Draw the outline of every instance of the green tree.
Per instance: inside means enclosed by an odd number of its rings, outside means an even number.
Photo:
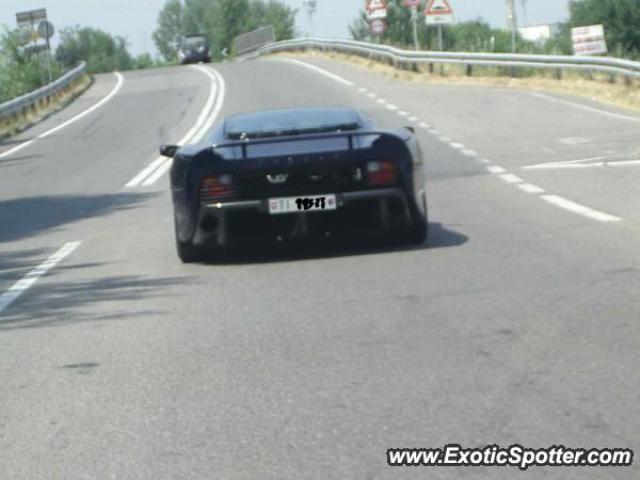
[[[32,53],[29,48],[29,40],[24,31],[16,30],[10,31],[5,29],[0,35],[0,103],[36,89],[48,82],[46,71],[47,58],[48,52]],[[53,78],[57,78],[62,72],[62,67],[56,62],[50,59]]]
[[[165,59],[170,61],[175,59],[177,55],[177,49],[179,44],[180,38],[183,33],[183,7],[180,0],[167,0],[158,16],[158,26],[152,35],[157,48],[161,54]]]
[[[144,53],[137,56],[133,61],[133,65],[135,69],[146,69],[155,67],[155,62],[151,55],[147,53]]]
[[[511,33],[507,30],[493,28],[487,23],[481,19],[463,22],[452,25],[442,26],[443,50],[458,51],[511,52]],[[356,40],[380,42],[405,48],[413,47],[413,27],[410,16],[410,10],[397,0],[389,3],[386,21],[388,28],[379,39],[371,34],[369,25],[364,10],[350,26],[351,35]],[[419,43],[422,49],[435,50],[439,49],[439,44],[436,27],[426,25],[423,12],[419,12],[417,20]],[[532,52],[536,50],[535,46],[517,36],[518,51]]]
[[[273,25],[277,40],[291,38],[294,32],[295,18],[295,10],[276,0],[183,0],[167,0],[158,17],[158,25],[152,36],[162,56],[168,61],[175,61],[181,36],[188,34],[204,34],[210,42],[213,57],[219,58],[223,48],[231,49],[232,41],[236,36],[262,26]]]
[[[84,60],[87,64],[87,70],[92,73],[110,72],[116,70],[130,70],[133,66],[133,61],[127,49],[127,41],[121,37],[115,37],[103,31],[94,28],[78,26],[64,29],[60,33],[60,43],[56,51],[56,58],[67,67],[72,67]]]

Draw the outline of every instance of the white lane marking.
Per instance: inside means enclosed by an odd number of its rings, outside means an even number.
[[[382,98],[378,98],[377,101],[377,102],[381,104],[385,104],[386,102],[386,100]]]
[[[124,188],[132,188],[138,185],[161,165],[168,161],[168,158],[161,156],[154,160],[141,171],[126,184]]]
[[[455,149],[462,150],[460,149],[465,149],[466,147],[464,144],[456,142],[452,142],[451,144],[450,142],[450,146],[454,148]]]
[[[420,127],[425,129],[429,129],[431,128],[429,124],[425,122],[423,122],[419,123],[419,125]]]
[[[205,123],[209,110],[213,108],[214,102],[218,93],[218,88],[216,84],[216,80],[214,76],[209,74],[208,71],[199,66],[192,66],[192,68],[199,70],[206,74],[211,80],[211,85],[209,95],[204,107],[195,123],[180,141],[178,144],[182,144],[187,141],[200,130],[201,126]],[[139,185],[159,168],[169,161],[167,157],[160,156],[154,160],[144,168],[125,185],[125,188],[132,188]]]
[[[491,161],[485,158],[479,158],[478,161],[483,164],[487,165],[491,164]]]
[[[577,203],[557,195],[542,195],[541,198],[549,203],[564,209],[583,216],[589,218],[603,222],[615,222],[623,220],[618,217],[605,213]]]
[[[508,183],[513,184],[522,183],[523,179],[515,175],[507,173],[508,174],[502,174],[498,177],[500,178],[504,181]]]
[[[354,86],[354,83],[328,71],[314,65],[295,59],[286,58],[282,58],[282,60],[297,64],[305,67],[332,79],[341,83],[348,86]]]
[[[443,142],[446,143],[448,143],[452,140],[449,137],[445,136],[439,136],[438,139]]]
[[[112,90],[107,95],[90,107],[75,116],[52,128],[38,135],[32,139],[17,145],[14,147],[0,154],[0,158],[6,157],[26,147],[35,141],[46,137],[73,123],[91,113],[105,104],[118,93],[124,82],[124,76],[118,72],[114,72],[116,79],[116,84]]]
[[[466,156],[471,157],[476,157],[479,155],[475,151],[471,149],[466,148],[461,150],[460,149],[460,153]]]
[[[388,109],[393,111],[398,110],[398,107],[396,105],[392,104],[387,104],[386,106]]]
[[[168,171],[172,165],[172,159],[166,158],[164,162],[141,184],[144,186],[148,186],[154,183]]]
[[[75,250],[82,242],[77,241],[75,242],[70,242],[66,244],[42,263],[25,275],[0,296],[0,313],[4,310],[14,301],[27,290],[31,287],[44,275]]]
[[[366,93],[367,91],[367,89],[363,87],[361,87],[357,90],[361,93]]]
[[[540,194],[545,192],[545,190],[533,184],[527,183],[521,183],[523,184],[518,184],[517,187],[524,191],[524,192],[532,194]]]
[[[486,167],[486,169],[489,173],[496,174],[502,174],[506,173],[506,171],[503,167],[496,165],[490,165]]]
[[[405,117],[409,116],[409,113],[405,111],[397,111],[398,115],[401,116]]]
[[[367,95],[371,98],[373,98],[371,99],[377,98],[377,94],[373,93],[374,92],[369,92]]]
[[[531,95],[558,103],[564,104],[572,107],[599,114],[622,120],[640,122],[640,117],[635,117],[633,116],[615,113],[584,105],[574,102],[554,97],[540,93],[536,92],[529,92]]]
[[[434,128],[430,129],[429,128],[429,133],[435,135],[439,135],[440,133],[441,132],[437,129]]]
[[[565,138],[562,138],[558,140],[558,144],[559,143],[566,145],[577,145],[589,143],[591,142],[591,140],[587,138],[583,137],[569,137]]]
[[[640,159],[636,160],[601,161],[597,161],[590,163],[577,163],[577,161],[545,163],[543,164],[524,166],[523,169],[530,170],[555,169],[581,169],[590,168],[613,167],[619,167],[640,165]]]
[[[226,87],[224,79],[215,68],[211,68],[199,67],[209,76],[214,79],[217,86],[217,91],[216,102],[211,112],[207,112],[207,120],[195,134],[194,136],[188,139],[183,139],[177,144],[181,145],[189,142],[193,143],[199,141],[208,131],[216,120],[222,108],[224,102]],[[143,182],[143,186],[148,186],[154,183],[168,171],[172,164],[172,159],[167,159],[167,161],[163,164]]]
[[[415,116],[410,116],[408,119],[409,121],[414,122],[418,122],[419,120],[419,118]]]

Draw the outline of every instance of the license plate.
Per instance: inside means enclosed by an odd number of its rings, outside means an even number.
[[[335,194],[324,194],[326,195],[303,196],[295,197],[275,198],[269,199],[269,213],[273,215],[277,214],[296,213],[319,211],[324,211],[337,210]]]

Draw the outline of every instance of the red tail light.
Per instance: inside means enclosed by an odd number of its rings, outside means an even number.
[[[369,186],[382,186],[394,184],[397,182],[398,176],[398,171],[396,163],[392,161],[371,161],[367,163],[367,181]]]
[[[216,176],[208,176],[203,179],[200,186],[200,197],[207,200],[228,198],[232,196],[233,192],[233,187],[232,176],[228,174],[224,174]]]

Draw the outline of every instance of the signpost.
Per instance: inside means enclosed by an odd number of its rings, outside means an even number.
[[[387,6],[385,0],[367,0],[366,8],[367,12],[367,17],[369,21],[377,19],[382,19],[387,17]]]
[[[27,11],[16,13],[16,19],[18,28],[30,28],[31,30],[35,30],[35,28],[38,23],[47,19],[46,10],[44,9],[39,9],[35,10]]]
[[[425,12],[425,16],[427,25],[436,25],[451,24],[453,21],[453,10],[450,5],[448,0],[429,0]]]
[[[387,27],[386,23],[384,20],[387,16],[387,5],[385,0],[366,0],[366,9],[370,27],[372,33],[379,36],[385,32]]]
[[[49,82],[52,82],[50,39],[54,35],[54,25],[47,21],[47,16],[46,9],[37,9],[35,10],[26,11],[16,13],[16,20],[18,28],[28,31],[33,43],[32,48],[32,52],[38,52],[39,50],[36,40],[39,37],[45,40],[47,52],[47,66]]]
[[[373,34],[377,35],[381,35],[385,32],[387,27],[386,22],[382,19],[373,19],[375,20],[371,20],[370,25],[371,30]]]
[[[608,51],[607,45],[604,33],[604,28],[602,24],[582,27],[572,28],[572,37],[574,53],[576,55],[593,55],[606,54]]]
[[[438,38],[439,50],[443,51],[442,29],[442,25],[453,23],[453,10],[450,5],[449,0],[429,0],[425,12],[426,25],[436,25],[438,28]]]
[[[404,0],[404,6],[411,9],[411,18],[413,26],[414,47],[417,52],[419,49],[419,45],[417,31],[417,10],[420,0]]]

